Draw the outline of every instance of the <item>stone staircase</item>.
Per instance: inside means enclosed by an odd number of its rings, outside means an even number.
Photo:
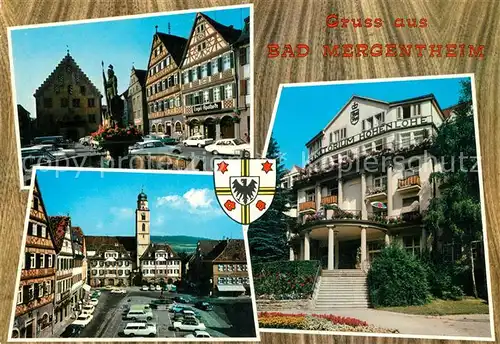
[[[368,308],[369,304],[367,283],[367,279],[366,275],[363,271],[355,269],[349,270],[322,270],[320,284],[314,299],[314,308],[318,310],[326,310],[332,308]]]

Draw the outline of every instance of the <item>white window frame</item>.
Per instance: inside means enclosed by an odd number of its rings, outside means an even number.
[[[204,78],[208,76],[208,71],[207,64],[202,64],[200,70],[201,68],[201,78]]]
[[[44,254],[40,254],[40,268],[45,268],[45,256]]]
[[[380,187],[387,186],[387,177],[385,174],[384,176],[374,177],[373,180],[373,186],[376,187]]]
[[[222,71],[225,71],[231,68],[231,55],[232,54],[228,53],[224,55],[223,54],[222,61]]]
[[[36,268],[36,253],[30,253],[30,269]]]
[[[225,99],[232,99],[233,97],[233,86],[232,84],[228,84],[224,86],[224,91]]]
[[[34,223],[33,221],[32,226],[32,235],[34,236],[38,236],[38,227],[37,223]]]
[[[30,301],[35,299],[35,288],[34,284],[31,284],[29,287],[29,292],[28,290],[29,294],[31,291],[31,295],[34,296],[28,300]]]
[[[204,90],[203,93],[203,103],[207,103],[210,102],[209,91],[210,90]]]
[[[18,290],[17,297],[17,305],[22,304],[23,302],[23,286],[20,286]]]
[[[41,226],[41,237],[45,238],[47,237],[46,228],[45,226]]]

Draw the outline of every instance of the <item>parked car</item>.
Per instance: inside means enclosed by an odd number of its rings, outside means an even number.
[[[124,329],[124,335],[129,336],[149,336],[154,337],[157,333],[157,329],[156,324],[152,323],[132,322],[134,323],[127,323]]]
[[[211,338],[210,334],[209,333],[205,331],[197,330],[190,334],[188,334],[184,337],[187,338]]]
[[[153,309],[165,309],[167,306],[168,305],[172,303],[173,302],[169,299],[156,299],[158,300],[154,300],[149,304],[152,310]]]
[[[83,327],[84,327],[89,324],[92,319],[93,319],[93,315],[91,314],[85,313],[81,313],[73,323],[73,325],[79,325]]]
[[[203,147],[215,141],[211,138],[205,138],[201,135],[193,135],[182,141],[185,147],[186,146],[192,146]]]
[[[155,291],[156,290],[155,285],[151,284],[153,285],[150,285],[149,290],[151,291]]]
[[[177,290],[177,289],[176,285],[172,284],[165,284],[164,289],[164,291],[176,292]]]
[[[178,312],[174,312],[174,321],[179,321],[183,319],[190,318],[199,318],[200,316],[200,314],[190,309],[182,309],[182,310]]]
[[[39,136],[41,137],[36,137],[33,139],[33,143],[34,145],[45,144],[52,144],[61,146],[64,145],[65,141],[63,137],[64,136]]]
[[[214,143],[206,146],[205,150],[215,155],[219,154],[226,155],[240,155],[243,150],[250,151],[250,144],[246,143],[244,140],[236,138],[230,138],[226,139],[222,139],[218,140]]]
[[[90,146],[94,149],[100,149],[101,147],[99,141],[96,140],[92,138],[90,142]]]
[[[84,146],[89,146],[91,142],[92,138],[92,136],[87,136],[83,137],[79,139],[79,143],[83,145]]]
[[[174,301],[180,303],[188,303],[190,300],[186,297],[181,296],[177,296],[173,298]]]
[[[90,304],[94,306],[98,306],[96,305],[100,302],[99,301],[97,298],[91,298],[88,302],[88,304]]]
[[[156,291],[161,291],[162,289],[160,285],[156,285],[155,287]]]
[[[172,137],[165,137],[160,139],[165,145],[175,145],[179,144],[179,141],[176,139]]]
[[[110,291],[111,293],[120,294],[125,294],[127,291],[124,289],[117,288],[113,289]]]
[[[171,312],[176,313],[182,311],[184,309],[189,308],[186,306],[181,304],[177,304],[175,303],[171,305],[168,310]]]
[[[26,148],[21,148],[21,155],[23,167],[23,170],[27,171],[31,170],[32,166],[51,162],[56,160],[56,157],[49,152],[39,148],[35,148],[30,147]]]
[[[141,290],[146,291],[150,290],[148,289],[150,288],[146,285],[143,285],[141,289]]]
[[[150,320],[153,318],[153,314],[151,310],[152,309],[135,309],[131,308],[127,314],[126,313],[125,319],[138,320]]]
[[[54,156],[57,158],[67,158],[71,157],[76,156],[76,153],[75,149],[68,149],[62,148],[52,144],[41,144],[39,145],[33,146],[30,148],[39,148],[49,152]]]
[[[213,310],[213,309],[212,305],[207,302],[204,302],[200,301],[195,303],[195,307],[202,310],[209,311]]]
[[[94,306],[90,304],[87,304],[82,307],[82,313],[84,313],[93,314],[95,310],[95,307]]]
[[[69,324],[64,331],[60,336],[60,337],[65,338],[78,337],[81,332],[83,328],[81,325]]]
[[[204,324],[195,319],[189,318],[188,318],[181,321],[174,321],[173,326],[174,330],[177,331],[189,331],[202,330],[202,331],[206,330],[206,328]]]
[[[151,141],[138,142],[133,146],[129,147],[129,154],[182,154],[182,148],[177,145],[168,145],[164,144],[161,140],[149,140]]]

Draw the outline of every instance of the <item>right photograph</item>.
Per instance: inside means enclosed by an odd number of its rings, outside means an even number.
[[[473,74],[291,84],[282,84],[279,89],[270,128],[262,156],[277,159],[277,186],[273,204],[266,214],[249,226],[248,235],[259,321],[261,331],[346,334],[379,336],[494,341],[494,330],[485,210],[474,80]]]

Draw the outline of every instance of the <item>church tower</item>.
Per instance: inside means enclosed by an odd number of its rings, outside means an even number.
[[[139,260],[143,254],[147,249],[150,243],[150,211],[148,205],[147,195],[141,190],[141,192],[138,196],[137,202],[136,217],[136,234],[137,256],[137,267],[140,268],[140,262]]]

